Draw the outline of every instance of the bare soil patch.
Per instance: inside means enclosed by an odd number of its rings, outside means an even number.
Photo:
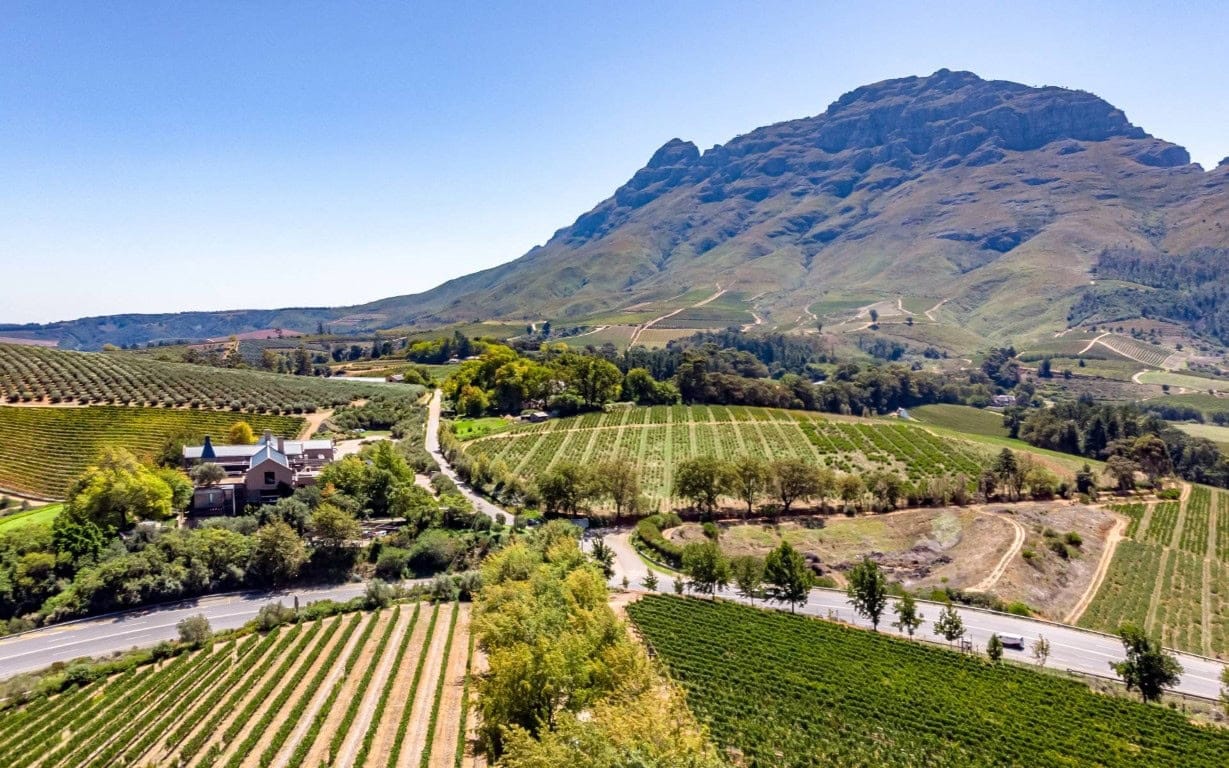
[[[395,676],[391,682],[393,690],[367,761],[367,765],[383,767],[387,764],[399,723],[406,707],[411,704],[408,698],[415,671],[426,641],[426,630],[430,623],[430,606],[425,604],[420,609],[418,619],[410,638],[409,644],[400,669],[394,671]]]
[[[429,764],[430,768],[452,768],[455,759],[458,739],[462,736],[458,733],[468,658],[468,645],[470,626],[470,605],[464,604],[460,606],[449,656],[444,672],[443,689]]]
[[[439,679],[444,665],[443,650],[448,637],[447,629],[451,616],[441,612],[427,652],[428,656],[412,706],[412,712],[406,733],[406,739],[402,749],[400,765],[409,768],[420,765],[423,751],[429,730],[430,713]]]

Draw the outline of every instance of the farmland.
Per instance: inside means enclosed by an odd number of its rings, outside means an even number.
[[[63,504],[50,504],[21,512],[0,516],[0,533],[9,532],[22,527],[32,525],[49,525],[62,510]]]
[[[142,408],[115,406],[93,406],[80,408],[24,407],[0,406],[0,488],[47,497],[60,497],[73,478],[82,472],[104,447],[124,448],[139,456],[152,455],[172,436],[191,435],[195,439],[208,435],[220,441],[230,426],[238,420],[247,421],[258,434],[267,429],[279,435],[296,436],[304,423],[301,417],[192,410]]]
[[[10,403],[62,403],[132,405],[226,409],[260,413],[301,413],[348,402],[387,389],[384,385],[284,375],[248,370],[238,370],[160,361],[136,354],[67,352],[39,347],[0,344],[0,400]]]
[[[745,765],[800,766],[1000,766],[1004,765],[1223,766],[1229,759],[1229,732],[1193,726],[1178,712],[1090,692],[1085,685],[1009,664],[999,666],[943,649],[775,611],[763,611],[727,603],[649,595],[628,607],[628,613],[651,649],[685,691],[691,710],[708,726],[717,744]]]
[[[71,766],[163,765],[230,768],[338,765],[378,768],[397,766],[461,766],[466,746],[463,698],[470,649],[468,605],[407,604],[377,613],[362,612],[294,625],[262,635],[251,635],[157,664],[153,664],[49,698],[38,699],[0,714],[0,743],[8,768]]]
[[[1106,577],[1091,604],[1079,619],[1080,626],[1112,632],[1126,622],[1138,624],[1157,636],[1169,647],[1207,655],[1229,654],[1229,494],[1202,486],[1192,486],[1182,502],[1169,501],[1123,504],[1110,507],[1130,520],[1126,533],[1128,538],[1119,544]]]
[[[937,476],[959,473],[975,479],[985,458],[986,449],[972,443],[939,437],[927,430],[906,424],[826,417],[809,412],[738,406],[658,406],[611,411],[515,427],[503,433],[463,443],[467,453],[500,460],[513,472],[533,476],[562,460],[592,463],[622,457],[635,462],[647,495],[656,503],[662,503],[670,497],[674,467],[683,460],[704,454],[728,459],[740,455],[801,458],[847,473],[879,469],[893,471],[914,482]]]
[[[1009,433],[1003,422],[1003,415],[999,412],[962,405],[946,404],[933,404],[910,409],[909,413],[911,418],[924,424],[943,427],[970,434],[998,437],[1007,437]]]

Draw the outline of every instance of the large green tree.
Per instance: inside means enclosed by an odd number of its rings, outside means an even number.
[[[1121,627],[1118,633],[1126,652],[1126,660],[1119,662],[1110,662],[1110,666],[1122,679],[1128,690],[1138,690],[1144,702],[1154,702],[1159,700],[1165,688],[1172,687],[1179,683],[1183,669],[1176,657],[1165,652],[1159,641],[1150,637],[1140,627],[1128,624]]]
[[[296,577],[308,558],[307,550],[302,540],[289,525],[281,521],[276,521],[260,528],[254,535],[254,548],[252,554],[251,569],[259,576],[272,585],[281,585]]]
[[[699,456],[682,461],[676,466],[674,474],[673,492],[676,497],[687,500],[700,510],[710,515],[715,511],[720,497],[728,491],[730,475],[727,464],[712,456]]]
[[[748,517],[753,514],[755,505],[768,489],[772,479],[771,469],[767,462],[756,456],[743,455],[735,458],[729,463],[729,478],[730,492],[746,505]]]
[[[164,520],[175,514],[177,502],[182,502],[182,488],[169,482],[182,475],[172,470],[161,473],[141,463],[128,450],[105,448],[98,462],[90,467],[70,487],[66,500],[66,510],[80,521],[88,520],[106,533],[127,530],[139,520]]]
[[[765,559],[764,576],[767,597],[772,600],[789,604],[792,613],[798,605],[805,603],[810,589],[814,581],[813,576],[803,556],[786,541],[782,541],[779,546],[770,552]]]
[[[684,549],[682,555],[683,572],[687,575],[693,590],[701,594],[711,595],[728,585],[731,575],[730,563],[716,542],[707,541],[690,543]]]
[[[876,631],[888,601],[887,592],[887,579],[877,563],[865,557],[849,572],[847,595],[856,612],[869,620]]]

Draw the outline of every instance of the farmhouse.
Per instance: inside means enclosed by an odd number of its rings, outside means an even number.
[[[186,471],[205,463],[218,464],[227,474],[220,483],[198,486],[194,491],[191,511],[196,514],[234,514],[247,504],[271,503],[291,493],[294,489],[315,484],[319,471],[334,459],[335,451],[333,440],[289,440],[266,431],[256,445],[214,445],[208,436],[203,445],[183,447],[183,466]]]
[[[997,407],[1011,407],[1017,405],[1017,399],[1015,395],[995,395],[992,399],[992,404]]]

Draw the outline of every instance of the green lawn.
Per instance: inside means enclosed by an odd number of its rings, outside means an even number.
[[[1220,392],[1229,392],[1229,381],[1185,374],[1156,371],[1147,371],[1138,378],[1145,383],[1190,389],[1200,392],[1207,392],[1213,390]]]
[[[1001,413],[964,405],[948,404],[936,404],[917,407],[909,410],[909,414],[912,419],[927,425],[949,428],[962,433],[985,436],[1007,438],[1008,430],[1004,427]]]
[[[475,419],[464,419],[453,422],[453,431],[460,440],[464,441],[501,433],[509,429],[513,422],[501,417],[488,417]]]
[[[50,524],[63,508],[63,504],[56,503],[17,513],[0,516],[0,533],[9,532],[24,526],[31,525]]]
[[[1210,424],[1186,423],[1178,423],[1174,426],[1192,436],[1206,438],[1218,444],[1224,449],[1229,450],[1229,427]]]

